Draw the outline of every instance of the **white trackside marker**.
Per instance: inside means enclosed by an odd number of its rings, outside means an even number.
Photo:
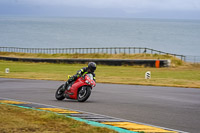
[[[5,73],[10,73],[10,69],[8,68],[6,68],[5,71]]]
[[[145,74],[145,79],[151,79],[151,72],[149,71],[148,70]]]

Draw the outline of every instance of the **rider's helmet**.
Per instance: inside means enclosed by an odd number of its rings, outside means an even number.
[[[89,68],[91,72],[94,72],[96,69],[96,63],[92,62],[89,62],[88,65],[88,70]]]

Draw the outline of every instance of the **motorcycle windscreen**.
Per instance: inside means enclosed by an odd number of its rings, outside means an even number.
[[[92,80],[93,80],[93,75],[91,74],[87,74],[88,77]]]

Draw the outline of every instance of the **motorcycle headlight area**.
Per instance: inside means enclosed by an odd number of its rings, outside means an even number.
[[[91,83],[87,80],[84,82],[90,85]]]

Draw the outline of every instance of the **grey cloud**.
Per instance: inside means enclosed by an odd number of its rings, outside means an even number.
[[[0,0],[0,15],[14,14],[25,15],[34,15],[61,16],[92,17],[150,17],[165,17],[170,18],[170,16],[174,18],[177,16],[177,18],[183,17],[188,18],[194,17],[200,19],[199,13],[200,11],[200,0]]]
[[[142,9],[157,9],[170,10],[174,9],[179,10],[200,10],[200,1],[198,0],[1,0],[0,3],[8,3],[25,4],[30,5],[53,6],[64,6],[62,5],[69,6],[78,7],[97,8],[114,8],[125,9],[129,8]]]

